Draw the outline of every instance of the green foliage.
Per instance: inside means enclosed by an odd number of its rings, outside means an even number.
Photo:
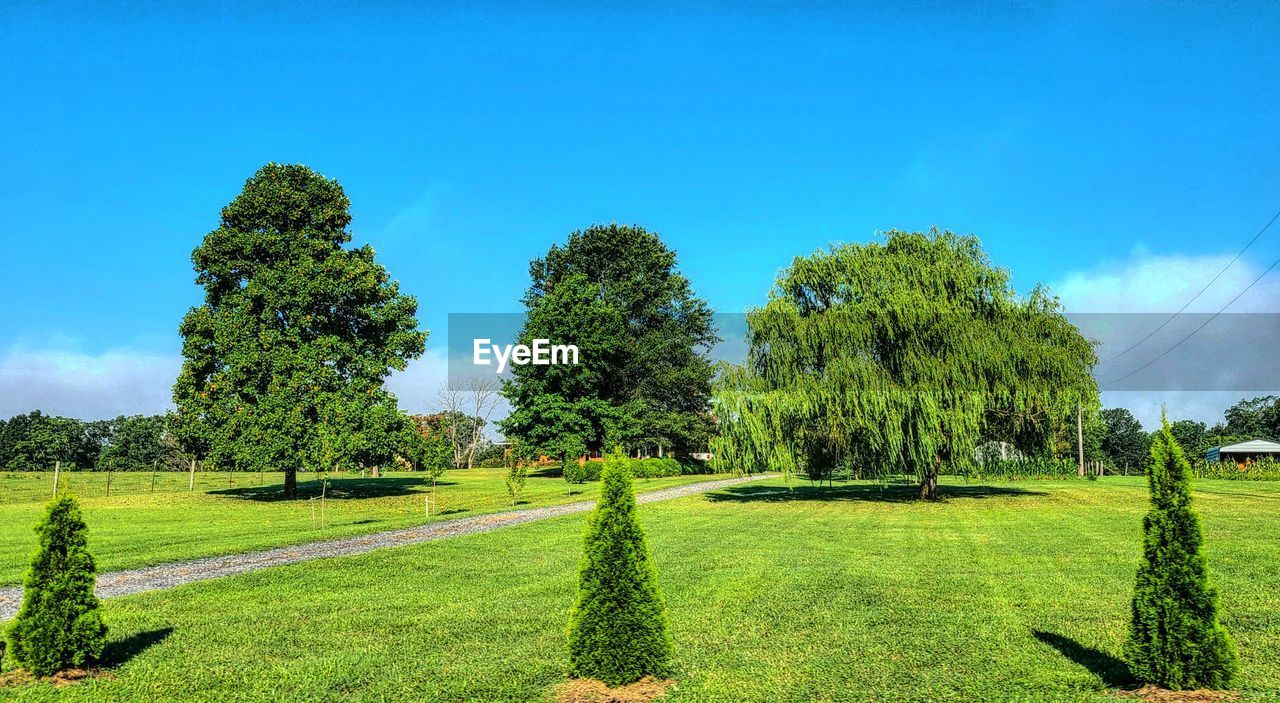
[[[1170,423],[1170,431],[1193,465],[1203,462],[1206,452],[1211,445],[1210,440],[1211,436],[1205,423],[1191,420],[1180,420]]]
[[[649,458],[629,461],[628,469],[633,476],[639,478],[655,478],[681,475],[685,470],[679,461],[665,456],[664,458]]]
[[[513,506],[518,503],[519,497],[525,486],[528,474],[524,462],[516,460],[511,462],[505,480],[505,484]]]
[[[1239,465],[1233,461],[1200,462],[1193,465],[1193,472],[1196,478],[1234,480],[1256,480],[1275,481],[1280,480],[1280,460],[1269,458],[1262,458]]]
[[[567,634],[571,671],[577,677],[598,679],[611,686],[629,684],[647,675],[663,676],[669,673],[672,645],[668,634],[664,606],[649,556],[644,534],[636,514],[636,505],[625,457],[616,452],[604,462],[602,496],[588,519],[583,543],[584,553],[580,569],[577,600],[571,611]]]
[[[703,449],[713,427],[708,413],[712,367],[706,355],[716,340],[710,310],[677,268],[675,255],[656,235],[641,228],[611,224],[572,233],[564,246],[552,246],[546,256],[530,263],[531,284],[523,300],[529,313],[519,341],[526,344],[536,337],[579,346],[579,365],[513,366],[514,380],[505,385],[503,393],[512,403],[512,413],[502,424],[503,433],[551,456],[567,460],[612,443],[630,444],[643,440],[679,449]]]
[[[52,469],[57,461],[62,462],[63,468],[91,469],[97,466],[99,457],[119,421],[99,421],[85,422],[75,419],[46,415],[37,410],[24,415],[18,415],[0,423],[0,468],[12,470],[35,470]]]
[[[184,364],[173,390],[177,411],[171,425],[186,451],[205,456],[219,467],[280,469],[286,471],[286,494],[292,495],[296,470],[305,467],[328,470],[389,463],[399,443],[402,421],[394,396],[382,387],[385,377],[422,353],[426,334],[417,329],[415,299],[402,293],[368,246],[348,250],[349,201],[338,183],[299,165],[267,164],[248,180],[242,192],[222,211],[221,223],[192,254],[199,284],[205,288],[205,303],[189,311],[182,322]]]
[[[40,543],[25,579],[22,606],[7,632],[7,655],[20,666],[39,676],[48,676],[66,668],[83,666],[97,659],[105,647],[107,629],[99,610],[99,602],[94,593],[95,563],[86,546],[86,526],[75,498],[64,494],[49,503],[44,518],[35,528]]]
[[[984,439],[1009,437],[1021,450],[1050,450],[1056,430],[1082,406],[1090,412],[1097,403],[1097,389],[1089,371],[1097,359],[1092,346],[1062,314],[1058,300],[1039,287],[1023,298],[1012,290],[1007,272],[992,265],[977,239],[934,230],[927,234],[890,231],[883,242],[839,245],[793,261],[778,277],[766,306],[747,312],[749,356],[745,366],[724,368],[716,389],[721,433],[712,446],[719,462],[740,471],[772,470],[821,476],[832,467],[848,465],[895,473],[913,473],[919,478],[922,497],[934,498],[940,469],[964,470],[973,460],[974,448]]]
[[[1132,604],[1131,628],[1124,650],[1133,674],[1144,682],[1175,690],[1229,687],[1239,665],[1227,631],[1217,621],[1217,592],[1209,583],[1199,520],[1191,506],[1189,467],[1182,450],[1173,437],[1167,420],[1152,446],[1148,480],[1152,505],[1144,521],[1144,560],[1138,570]]]
[[[976,475],[986,479],[1011,480],[1036,479],[1069,479],[1078,477],[1078,462],[1073,459],[1046,457],[1026,457],[1010,459],[992,459],[981,464],[976,471]]]
[[[1237,436],[1243,439],[1251,439],[1257,437],[1280,439],[1280,398],[1273,396],[1262,396],[1249,399],[1242,399],[1226,410],[1224,414],[1225,422],[1213,427],[1213,434]]]
[[[1140,473],[1149,461],[1151,449],[1151,438],[1143,429],[1141,424],[1127,408],[1107,408],[1101,413],[1106,429],[1101,442],[1101,447],[1106,459],[1112,466]]]
[[[447,468],[455,466],[455,445],[444,413],[434,415],[413,415],[409,417],[412,437],[405,442],[411,452],[409,459],[415,470],[425,470],[433,485]]]
[[[118,417],[114,422],[109,440],[102,449],[98,461],[98,467],[114,470],[145,470],[160,466],[173,467],[180,463],[180,450],[172,434],[166,430],[166,416],[138,416]]]
[[[585,463],[581,464],[577,461],[566,461],[562,467],[562,478],[568,485],[568,491],[572,493],[572,486],[576,484],[581,484],[587,482],[587,471]]]

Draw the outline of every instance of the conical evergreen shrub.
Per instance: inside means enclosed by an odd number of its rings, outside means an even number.
[[[24,582],[23,602],[7,633],[7,656],[18,665],[39,676],[48,676],[69,667],[82,667],[96,659],[104,649],[107,629],[99,610],[99,602],[94,594],[95,564],[86,547],[86,525],[75,497],[64,495],[56,498],[48,505],[45,516],[35,529],[39,538],[39,546]]]
[[[1138,571],[1132,604],[1132,623],[1124,653],[1133,675],[1142,681],[1174,690],[1202,688],[1228,688],[1238,668],[1237,657],[1227,632],[1217,621],[1217,592],[1209,583],[1205,558],[1201,551],[1202,535],[1199,521],[1191,506],[1189,466],[1182,449],[1175,440],[1166,417],[1151,447],[1152,462],[1148,476],[1152,506],[1144,521],[1144,559]]]
[[[611,686],[626,685],[648,675],[660,677],[668,674],[672,648],[667,628],[663,602],[649,557],[644,535],[636,514],[636,504],[626,458],[616,451],[606,459],[601,477],[603,485],[599,503],[588,519],[577,601],[571,612],[568,630],[568,647],[572,674],[578,677],[597,679]]]

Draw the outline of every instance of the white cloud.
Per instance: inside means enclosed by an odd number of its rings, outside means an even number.
[[[1109,313],[1131,313],[1176,312],[1232,261],[1233,254],[1192,256],[1178,255],[1154,255],[1136,249],[1126,260],[1105,263],[1088,271],[1073,272],[1051,287],[1070,312]],[[1263,269],[1243,258],[1232,265],[1187,308],[1187,312],[1216,312],[1253,282]],[[1280,275],[1263,279],[1229,308],[1229,312],[1280,312]]]
[[[421,358],[410,362],[404,372],[395,372],[387,380],[386,385],[397,397],[400,407],[406,412],[413,414],[431,412],[439,407],[438,397],[447,380],[447,365],[445,353],[441,350],[428,350]]]
[[[87,419],[103,419],[120,415],[160,413],[171,407],[171,389],[181,363],[179,356],[122,349],[93,354],[63,349],[36,350],[15,346],[0,356],[0,418],[39,409],[45,413]]]
[[[72,340],[56,340],[42,350],[18,344],[0,355],[0,417],[8,417],[38,409],[45,413],[89,420],[136,414],[158,414],[172,408],[171,390],[181,364],[180,356],[122,348],[94,354],[76,350]],[[439,407],[438,396],[448,377],[444,351],[432,350],[410,363],[406,371],[391,374],[386,385],[397,395],[401,407],[408,412],[429,412]],[[505,405],[494,417],[506,416]]]
[[[1155,255],[1137,249],[1125,260],[1108,262],[1087,271],[1072,272],[1052,286],[1070,313],[1119,313],[1115,315],[1081,315],[1076,318],[1090,336],[1103,340],[1097,373],[1103,382],[1123,377],[1178,343],[1257,279],[1264,269],[1243,258],[1233,264],[1187,308],[1187,314],[1162,325],[1231,262],[1234,254],[1201,255]],[[1224,338],[1241,339],[1256,336],[1265,341],[1275,334],[1274,317],[1239,313],[1280,313],[1280,275],[1273,272],[1244,293],[1219,319],[1143,372],[1125,380],[1129,385],[1102,392],[1104,406],[1129,408],[1148,430],[1159,426],[1162,407],[1167,407],[1170,419],[1194,419],[1211,425],[1221,420],[1225,409],[1242,398],[1275,392],[1264,389],[1249,390],[1249,385],[1267,385],[1271,382],[1251,383],[1246,379],[1274,379],[1271,362],[1260,363],[1248,346],[1225,343]],[[1178,385],[1205,390],[1177,390]]]

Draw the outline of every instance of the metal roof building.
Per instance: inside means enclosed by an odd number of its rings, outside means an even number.
[[[1280,443],[1265,439],[1256,438],[1247,441],[1234,444],[1210,448],[1206,453],[1206,461],[1233,461],[1240,463],[1260,458],[1280,458]]]

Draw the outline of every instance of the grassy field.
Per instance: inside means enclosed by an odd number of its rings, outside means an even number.
[[[260,487],[258,473],[232,476],[241,484],[228,489],[226,474],[203,474],[197,491],[187,492],[187,474],[159,474],[157,493],[148,493],[150,473],[118,473],[113,477],[113,496],[89,488],[105,486],[105,474],[74,474],[69,487],[80,495],[90,530],[90,546],[102,572],[201,557],[254,550],[428,523],[424,498],[430,490],[421,474],[393,473],[377,479],[353,477],[333,479],[328,485],[322,524],[318,501],[306,500],[321,493],[320,482],[299,480],[300,501],[281,501],[280,474],[266,475]],[[32,527],[39,518],[52,486],[51,474],[0,474],[0,562],[0,584],[20,584],[37,541]],[[430,520],[468,516],[513,508],[504,483],[505,469],[475,469],[447,472],[438,483]],[[576,485],[571,497],[557,471],[535,472],[529,477],[518,507],[533,507],[595,498],[599,483]],[[649,490],[719,477],[698,475],[637,481],[638,490]],[[26,502],[11,502],[6,496],[24,498]],[[180,483],[182,490],[172,490],[171,483]]]
[[[679,702],[921,701],[1116,701],[1107,688],[1128,683],[1116,656],[1123,640],[1147,491],[1141,479],[949,486],[944,504],[911,503],[910,490],[858,484],[788,490],[771,481],[640,507],[668,605],[677,654],[679,688],[667,700]],[[468,537],[280,568],[105,602],[113,640],[107,657],[117,677],[57,690],[46,684],[0,690],[0,699],[28,701],[541,701],[566,674],[563,631],[573,594],[583,515],[573,515]],[[1221,589],[1224,620],[1240,649],[1243,700],[1275,700],[1280,686],[1280,484],[1203,481],[1194,493],[1204,521],[1213,579]]]

